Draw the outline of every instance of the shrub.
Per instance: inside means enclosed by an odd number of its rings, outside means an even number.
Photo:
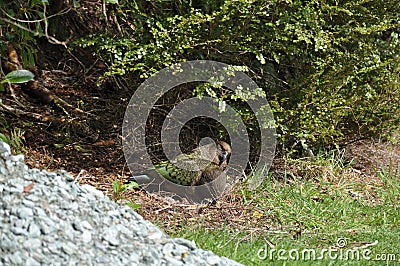
[[[249,73],[264,91],[274,113],[281,142],[291,145],[301,140],[315,147],[334,144],[349,136],[359,135],[368,136],[379,134],[388,135],[399,126],[400,114],[398,110],[400,93],[399,88],[399,23],[400,7],[395,0],[384,1],[354,1],[278,0],[261,1],[243,0],[228,0],[221,3],[208,1],[190,5],[175,1],[163,1],[159,0],[150,5],[145,1],[135,1],[136,5],[126,1],[120,1],[119,17],[131,23],[122,23],[124,35],[120,38],[106,34],[92,35],[78,42],[83,46],[96,46],[99,54],[106,54],[111,66],[105,76],[133,73],[145,78],[164,67],[177,62],[199,59],[213,60],[235,65],[247,66]]]

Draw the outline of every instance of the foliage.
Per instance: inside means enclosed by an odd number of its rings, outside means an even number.
[[[113,199],[118,202],[119,200],[124,199],[123,193],[136,188],[139,188],[139,184],[133,181],[127,184],[123,184],[117,179],[116,179],[112,181],[113,195]],[[136,209],[140,208],[140,205],[134,202],[128,202],[127,205],[132,208],[135,209]]]
[[[0,27],[3,27],[4,37],[0,41],[0,53],[4,55],[7,48],[7,43],[11,41],[20,52],[21,56],[21,62],[25,67],[34,66],[36,59],[36,49],[35,45],[37,38],[45,35],[44,30],[44,16],[45,6],[49,4],[47,0],[34,0],[24,1],[20,0],[14,1],[4,1],[0,0]]]
[[[8,144],[13,148],[16,153],[21,153],[25,151],[26,151],[24,147],[24,139],[25,141],[24,134],[26,133],[19,128],[13,128],[10,133],[11,134],[4,133],[0,133],[0,141],[2,141]],[[5,129],[4,127],[3,130]]]
[[[4,79],[0,82],[0,91],[4,90],[3,85],[1,84],[8,83],[14,83],[12,84],[19,83],[24,83],[29,81],[33,79],[34,75],[34,74],[27,70],[16,70],[7,74]]]
[[[83,47],[96,46],[99,54],[106,54],[111,66],[105,76],[135,73],[144,79],[164,67],[176,62],[199,59],[214,60],[248,67],[253,79],[264,89],[275,115],[280,137],[283,143],[294,143],[301,139],[313,145],[338,143],[346,134],[368,135],[385,132],[389,135],[399,125],[400,114],[396,111],[400,101],[399,81],[400,61],[399,21],[400,7],[393,0],[384,2],[376,0],[366,1],[299,1],[265,1],[227,0],[223,4],[214,1],[211,8],[204,8],[212,2],[208,0],[205,5],[184,4],[180,1],[156,1],[149,6],[146,1],[136,1],[134,6],[128,1],[120,1],[120,16],[128,16],[134,25],[124,25],[125,33],[121,38],[105,34],[91,35],[79,42]],[[241,110],[246,115],[248,110]]]

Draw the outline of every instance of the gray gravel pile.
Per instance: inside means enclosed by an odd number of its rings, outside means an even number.
[[[209,251],[198,249],[193,242],[183,239],[169,237],[158,228],[144,219],[127,206],[119,206],[99,191],[88,185],[81,186],[75,183],[73,177],[64,171],[52,172],[41,171],[37,169],[30,169],[24,164],[22,155],[12,156],[8,145],[0,141],[0,265],[182,265],[241,265],[236,262],[216,255]]]

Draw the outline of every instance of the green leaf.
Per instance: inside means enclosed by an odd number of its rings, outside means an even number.
[[[118,4],[118,0],[105,0],[107,4],[108,3],[113,4]]]
[[[140,208],[141,206],[141,205],[134,202],[130,202],[126,204],[128,206],[135,210]]]
[[[33,73],[27,70],[16,70],[9,73],[5,76],[5,79],[0,83],[7,83],[5,82],[14,83],[24,83],[29,81],[33,79],[34,75]]]
[[[90,152],[90,150],[86,149],[80,145],[78,144],[77,144],[73,146],[76,151],[83,152]]]
[[[74,8],[79,8],[80,6],[79,0],[74,0],[73,2]]]
[[[66,145],[62,144],[55,143],[53,144],[55,148],[62,148]]]
[[[263,65],[267,62],[266,61],[263,55],[263,54],[260,53],[256,55],[256,59]]]
[[[0,133],[0,140],[4,142],[9,144],[9,138],[5,135],[2,133]]]
[[[126,189],[129,190],[137,188],[139,188],[139,184],[137,182],[131,181],[130,183],[126,185]]]
[[[118,180],[114,180],[112,183],[113,190],[114,196],[115,196],[121,192],[124,191],[124,187],[122,186]]]

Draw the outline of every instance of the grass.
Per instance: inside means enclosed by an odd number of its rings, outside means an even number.
[[[119,200],[123,200],[126,198],[124,194],[124,192],[134,189],[139,187],[139,184],[133,181],[127,184],[121,183],[121,181],[117,178],[112,181],[112,194],[111,196],[114,201],[118,202]],[[140,206],[140,205],[133,201],[125,202],[125,204],[129,206],[133,209],[135,210],[141,207]]]
[[[15,127],[11,130],[10,129],[10,134],[4,134],[0,132],[0,141],[2,141],[10,145],[14,152],[18,154],[22,153],[26,151],[26,147],[25,149],[24,144],[25,139],[24,136],[25,132],[19,128]],[[1,127],[1,131],[6,131],[6,127]]]
[[[339,178],[328,180],[321,178],[321,170],[312,178],[288,182],[271,179],[265,181],[263,185],[257,188],[256,193],[242,188],[239,192],[242,196],[244,204],[252,203],[253,213],[262,222],[268,223],[269,230],[258,230],[249,226],[249,230],[236,230],[225,227],[210,230],[199,225],[177,230],[173,237],[183,237],[194,240],[200,248],[211,250],[216,254],[227,257],[247,265],[396,265],[400,265],[400,179],[398,173],[390,170],[382,170],[379,174],[380,182],[371,182],[347,181]],[[324,249],[325,251],[323,258],[319,258]]]

